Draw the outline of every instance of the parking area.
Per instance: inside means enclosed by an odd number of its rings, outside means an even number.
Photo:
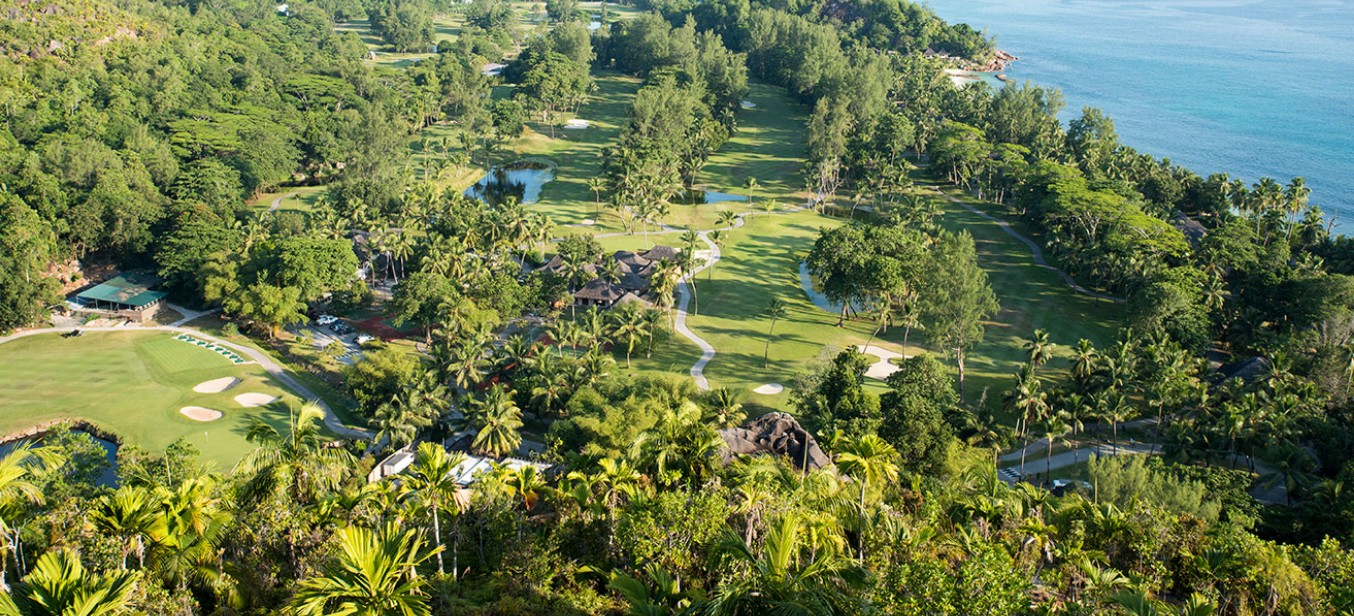
[[[314,341],[315,349],[322,350],[327,348],[336,341],[343,346],[344,350],[343,354],[335,358],[338,362],[347,365],[355,363],[362,355],[359,337],[365,337],[345,321],[327,319],[323,317],[297,328],[296,334],[300,335],[304,332],[308,332]]]

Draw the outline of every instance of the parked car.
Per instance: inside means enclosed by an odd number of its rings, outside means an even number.
[[[349,325],[341,321],[333,321],[328,327],[334,334],[345,335],[351,333],[354,331]]]
[[[360,345],[367,344],[365,343],[373,342],[376,338],[369,334],[361,334],[356,337],[355,342]]]
[[[315,321],[317,325],[323,326],[327,326],[337,322],[338,318],[332,315],[325,314],[319,316]]]

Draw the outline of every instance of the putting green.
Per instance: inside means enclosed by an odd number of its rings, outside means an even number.
[[[259,417],[281,429],[287,423],[287,406],[299,400],[256,364],[235,365],[223,355],[176,339],[174,333],[159,331],[90,332],[78,338],[63,338],[56,333],[19,338],[0,345],[0,434],[7,434],[59,419],[81,419],[120,436],[124,443],[157,452],[182,436],[200,449],[205,459],[215,462],[220,470],[229,469],[243,454],[255,447],[244,439],[251,417]],[[257,392],[282,398],[276,403],[256,408],[243,408],[231,398],[241,392]],[[210,423],[197,422],[179,413],[182,407],[197,406],[224,411],[224,417]],[[227,392],[197,393],[192,389],[203,382],[228,377],[239,378],[241,383]]]

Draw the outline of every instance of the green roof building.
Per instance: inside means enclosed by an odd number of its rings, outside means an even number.
[[[123,274],[82,292],[76,294],[77,301],[84,306],[97,310],[116,311],[142,311],[152,308],[156,308],[167,294],[150,288],[159,282],[158,278],[149,275],[135,274]]]

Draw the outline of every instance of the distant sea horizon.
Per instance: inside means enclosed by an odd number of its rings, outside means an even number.
[[[1321,207],[1338,232],[1354,235],[1354,35],[1354,3],[1341,0],[1023,0],[932,0],[931,7],[946,21],[967,23],[996,37],[998,47],[1021,58],[1004,71],[1009,80],[1061,89],[1065,97],[1064,122],[1079,116],[1084,106],[1099,107],[1114,119],[1121,143],[1190,169],[1202,176],[1221,171],[1252,184],[1265,175],[1284,183],[1298,175],[1312,188],[1311,203]]]

